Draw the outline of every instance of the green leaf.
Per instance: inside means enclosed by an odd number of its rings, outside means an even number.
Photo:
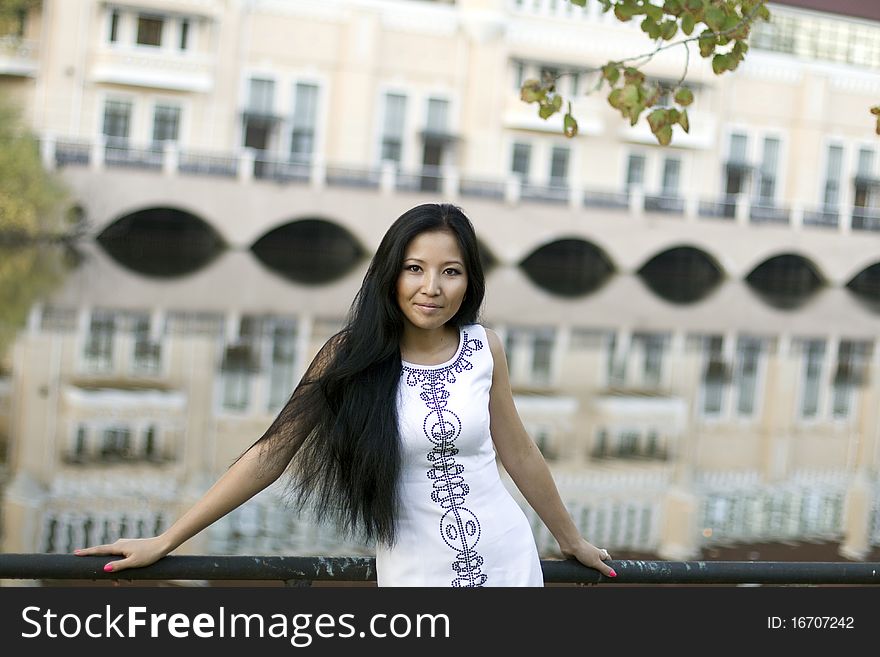
[[[522,100],[528,103],[535,102],[540,102],[546,93],[541,84],[538,80],[528,79],[523,84],[521,88],[521,100]]]
[[[565,115],[563,125],[563,129],[565,136],[571,138],[577,135],[578,131],[578,126],[577,122],[570,112]]]
[[[668,145],[671,141],[672,137],[672,126],[667,125],[658,129],[655,133],[655,135],[659,143],[664,146]]]
[[[664,22],[660,27],[661,29],[661,35],[663,39],[667,41],[672,39],[678,31],[678,23],[674,20]]]
[[[677,90],[675,94],[674,99],[676,103],[682,106],[687,106],[693,103],[694,97],[692,91],[686,87],[682,87]]]
[[[712,66],[713,72],[717,75],[719,75],[729,68],[729,59],[728,55],[724,54],[716,54],[712,60]]]
[[[666,13],[674,16],[678,16],[682,13],[684,9],[683,5],[682,0],[665,0],[663,7],[663,9]]]
[[[586,0],[570,0],[571,3],[578,6],[584,7],[586,4]]]
[[[555,113],[556,109],[550,104],[544,103],[539,106],[539,117],[543,119],[547,119]]]
[[[679,116],[678,121],[679,125],[681,126],[685,133],[689,133],[689,119],[688,114],[686,109],[682,109]]]
[[[660,25],[655,21],[649,17],[646,17],[640,25],[641,29],[653,40],[659,38],[661,31]]]
[[[626,67],[624,70],[624,76],[627,83],[631,83],[635,82],[639,83],[644,82],[645,78],[645,74],[640,71],[636,68],[632,67]]]
[[[722,30],[726,16],[725,12],[716,6],[712,5],[707,9],[704,15],[704,21],[711,30],[715,32],[718,32]]]
[[[554,109],[554,112],[560,110],[562,106],[563,98],[559,95],[555,95],[552,100],[551,104]]]
[[[626,22],[630,21],[635,14],[635,9],[633,6],[621,4],[614,5],[614,12],[616,17],[622,22]]]
[[[658,109],[651,111],[647,118],[649,124],[652,132],[656,134],[658,130],[669,122],[668,111],[664,109]]]
[[[607,80],[609,84],[613,86],[619,78],[620,72],[617,66],[610,63],[602,67],[602,72],[603,78]]]
[[[650,4],[646,4],[644,9],[646,16],[652,20],[656,23],[662,20],[664,12],[662,8],[658,6]]]
[[[703,0],[686,0],[685,5],[686,9],[692,12],[696,12],[702,10],[704,6]]]
[[[690,36],[694,30],[695,24],[695,20],[692,14],[688,13],[682,16],[681,21],[681,29],[685,35]]]
[[[701,56],[705,58],[713,54],[717,43],[716,37],[712,31],[707,29],[700,34],[698,41]]]
[[[627,83],[622,87],[621,100],[621,104],[625,106],[631,106],[639,102],[639,88],[637,84]]]
[[[608,99],[609,104],[616,109],[620,110],[622,106],[622,88],[617,88],[612,90],[609,94]]]

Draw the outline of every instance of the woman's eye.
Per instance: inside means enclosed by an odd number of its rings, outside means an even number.
[[[445,271],[449,275],[459,275],[460,271],[456,269],[450,268]]]
[[[416,272],[420,269],[418,265],[413,264],[406,267],[406,270],[412,272]]]

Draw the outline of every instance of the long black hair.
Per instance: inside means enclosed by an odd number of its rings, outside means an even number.
[[[396,299],[396,283],[401,271],[407,246],[420,233],[445,230],[455,235],[466,265],[467,287],[460,309],[448,322],[458,328],[478,321],[486,286],[473,225],[458,206],[447,204],[421,204],[404,213],[389,228],[375,253],[349,311],[344,328],[325,343],[273,423],[252,447],[261,445],[265,466],[276,470],[287,466],[290,476],[288,490],[297,509],[309,508],[319,520],[333,522],[342,533],[390,544],[394,543],[399,471],[401,462],[396,399],[401,370],[400,340],[403,332],[403,316]]]

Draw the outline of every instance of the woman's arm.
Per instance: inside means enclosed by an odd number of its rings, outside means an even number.
[[[496,333],[487,329],[487,336],[494,363],[494,367],[489,406],[490,416],[490,429],[497,452],[503,466],[525,498],[557,540],[561,551],[566,557],[572,557],[610,577],[617,575],[602,559],[609,559],[608,555],[585,540],[580,534],[563,503],[549,469],[541,453],[523,426],[514,403],[506,360],[501,342]]]
[[[183,543],[248,500],[276,480],[285,468],[268,469],[262,459],[265,445],[261,443],[253,446],[223,474],[207,492],[182,516],[167,530],[157,537],[141,539],[120,539],[111,544],[101,545],[74,551],[77,556],[103,555],[123,555],[123,559],[108,563],[103,570],[115,572],[128,568],[147,566],[162,558]]]

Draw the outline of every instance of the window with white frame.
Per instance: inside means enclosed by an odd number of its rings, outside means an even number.
[[[102,311],[96,311],[92,313],[88,334],[85,339],[84,352],[84,363],[87,370],[94,372],[105,372],[113,369],[113,355],[116,330],[116,317],[112,312]]]
[[[751,417],[755,411],[757,398],[759,367],[764,346],[762,339],[749,336],[740,336],[737,340],[734,389],[736,395],[735,406],[737,414],[742,417]]]
[[[864,147],[859,149],[856,170],[856,175],[854,181],[854,188],[853,205],[858,208],[863,208],[872,207],[874,204],[873,192],[875,183],[874,176],[874,165],[875,153],[872,148]]]
[[[523,143],[515,143],[513,146],[511,164],[511,172],[519,176],[522,182],[526,182],[529,177],[531,162],[531,145]]]
[[[551,151],[550,174],[550,185],[561,187],[566,186],[568,182],[570,154],[570,150],[568,147],[554,146]]]
[[[159,145],[165,142],[177,142],[179,138],[181,109],[179,105],[171,103],[159,103],[154,107],[153,124],[153,143]]]
[[[681,161],[678,157],[668,157],[664,159],[661,186],[661,193],[663,197],[674,198],[679,197]]]
[[[109,143],[123,143],[129,140],[132,110],[132,104],[130,101],[114,99],[106,99],[104,106],[104,111],[102,133]]]
[[[297,328],[296,321],[291,318],[278,318],[273,323],[270,349],[271,355],[269,377],[269,388],[268,411],[274,412],[281,408],[288,398],[295,384],[294,377],[296,360]]]
[[[179,50],[183,51],[187,50],[189,46],[190,30],[190,21],[186,19],[180,20],[179,29],[179,40],[178,42]]]
[[[838,342],[837,359],[837,364],[832,383],[832,400],[831,414],[834,419],[844,419],[852,415],[856,389],[865,382],[866,369],[872,350],[872,343],[867,341],[843,339]]]
[[[827,155],[824,190],[823,197],[823,203],[826,209],[835,209],[839,206],[841,185],[843,158],[843,146],[833,144],[828,146]]]
[[[703,401],[702,406],[703,414],[707,416],[717,416],[722,413],[724,399],[729,381],[729,372],[723,356],[723,348],[724,340],[722,335],[706,336],[703,346],[705,362],[702,380],[702,395]]]
[[[780,139],[772,137],[765,137],[763,144],[762,160],[759,171],[758,192],[758,201],[763,205],[772,205],[776,195],[777,171],[779,161]]]
[[[248,84],[248,90],[247,109],[254,113],[268,115],[274,113],[274,96],[275,84],[274,80],[254,77],[249,79]]]
[[[748,160],[747,153],[748,138],[745,134],[735,132],[730,134],[728,157],[725,167],[726,171],[725,194],[732,196],[747,192],[746,191],[751,170]]]
[[[119,29],[121,16],[119,9],[113,9],[110,14],[109,21],[108,41],[111,43],[117,43],[119,40]]]
[[[384,107],[381,142],[380,161],[389,161],[400,164],[402,159],[407,99],[405,95],[394,93],[387,93],[384,97]]]
[[[291,160],[308,161],[314,153],[317,116],[318,88],[315,84],[297,83],[295,87],[291,143]]]
[[[819,413],[819,408],[822,377],[826,346],[825,340],[819,339],[802,340],[803,366],[803,373],[801,378],[802,386],[800,409],[800,417],[804,419],[812,419],[817,417]]]
[[[137,19],[136,42],[139,45],[158,47],[162,46],[163,33],[166,21],[162,16],[147,14],[139,14]]]
[[[446,134],[449,129],[449,101],[441,98],[428,98],[425,132],[439,134]]]
[[[626,174],[625,189],[628,193],[633,187],[642,187],[644,183],[646,159],[644,155],[633,153],[628,156]]]

